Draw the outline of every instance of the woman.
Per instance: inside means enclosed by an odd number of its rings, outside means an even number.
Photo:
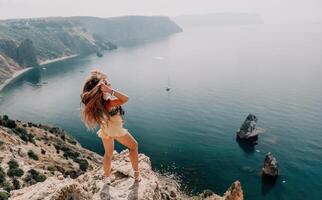
[[[137,142],[129,132],[127,129],[123,128],[123,119],[124,111],[121,106],[128,101],[128,96],[120,92],[113,89],[105,74],[97,70],[91,72],[91,75],[85,80],[81,96],[82,107],[81,116],[83,121],[88,129],[94,130],[98,124],[100,128],[97,134],[102,140],[105,152],[103,160],[105,180],[107,182],[111,182],[110,176],[112,156],[114,149],[114,139],[129,149],[129,155],[134,173],[134,177],[135,181],[141,181],[138,165],[138,146]],[[112,99],[108,96],[117,97]],[[108,92],[111,95],[107,95]]]

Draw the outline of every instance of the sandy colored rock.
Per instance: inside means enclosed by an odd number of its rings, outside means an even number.
[[[15,200],[91,200],[102,200],[106,199],[113,200],[160,200],[164,199],[171,200],[178,200],[182,199],[187,200],[203,199],[214,200],[243,200],[243,194],[240,184],[237,180],[222,197],[213,193],[209,193],[207,197],[203,198],[199,196],[193,197],[187,195],[180,191],[180,186],[177,181],[170,176],[164,176],[152,170],[150,158],[143,154],[139,154],[139,167],[141,174],[141,182],[135,182],[133,178],[133,172],[129,158],[129,151],[125,150],[120,153],[114,152],[113,155],[111,176],[116,177],[110,185],[103,182],[102,156],[81,147],[81,145],[61,129],[28,123],[30,125],[24,127],[22,122],[16,121],[18,127],[26,130],[26,132],[33,135],[34,141],[30,142],[24,141],[9,128],[0,125],[1,150],[0,163],[2,170],[7,171],[9,167],[7,163],[12,159],[16,160],[19,166],[24,172],[22,176],[17,178],[21,184],[21,189],[17,190],[12,190],[10,199]],[[43,182],[38,182],[34,180],[30,182],[25,182],[29,170],[35,170],[46,178]],[[77,159],[87,160],[88,165],[85,171],[81,170]],[[30,149],[38,156],[38,160],[31,159],[28,153]],[[45,154],[41,153],[45,150]],[[5,177],[9,180],[9,176]]]

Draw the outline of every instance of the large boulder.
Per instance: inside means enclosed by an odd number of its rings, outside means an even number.
[[[240,128],[236,133],[236,139],[241,141],[245,141],[253,143],[257,144],[256,143],[256,142],[258,139],[258,134],[264,131],[263,129],[259,128],[256,127],[258,119],[255,115],[251,114],[249,114]]]
[[[276,159],[272,154],[271,152],[268,152],[266,156],[265,155],[264,165],[262,169],[263,175],[264,176],[277,177],[278,175],[278,164]]]

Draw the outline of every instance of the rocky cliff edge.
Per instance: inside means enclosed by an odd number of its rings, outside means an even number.
[[[169,200],[178,199],[197,200],[201,199],[214,200],[243,200],[243,193],[240,183],[236,180],[222,197],[210,191],[204,192],[197,196],[189,196],[180,191],[180,186],[176,181],[168,177],[162,175],[152,170],[150,158],[143,154],[139,154],[139,165],[142,178],[141,182],[135,182],[132,176],[131,164],[129,159],[127,150],[120,153],[114,152],[112,164],[112,174],[115,178],[110,185],[103,182],[102,156],[81,147],[79,143],[71,137],[62,129],[39,124],[37,125],[30,122],[26,123],[12,120],[5,116],[0,118],[0,149],[1,153],[0,158],[0,190],[3,196],[7,191],[11,191],[9,199],[22,200],[42,199],[49,200],[98,200],[109,199],[113,200],[142,199],[160,200],[165,199]]]

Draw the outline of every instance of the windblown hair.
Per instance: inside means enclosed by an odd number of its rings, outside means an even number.
[[[87,77],[84,83],[81,95],[80,94],[81,100],[81,118],[82,120],[85,124],[87,128],[93,130],[95,129],[97,125],[101,125],[103,123],[107,123],[107,119],[109,119],[109,115],[107,110],[105,107],[106,100],[103,97],[103,93],[100,88],[100,84],[99,83],[103,80],[107,78],[107,75],[98,70],[94,70],[89,77]]]

